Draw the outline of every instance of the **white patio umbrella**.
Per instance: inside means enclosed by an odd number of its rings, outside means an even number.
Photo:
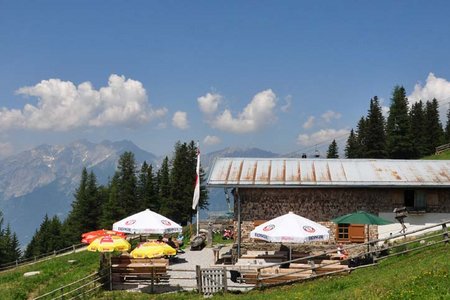
[[[161,234],[181,232],[182,231],[182,227],[173,221],[159,214],[148,209],[145,210],[125,218],[113,224],[113,230],[126,233],[135,234]]]
[[[306,218],[300,216],[290,211],[289,213],[270,220],[258,226],[249,233],[251,238],[261,239],[269,242],[292,243],[302,243],[320,241],[325,241],[329,239],[329,229],[326,227]]]

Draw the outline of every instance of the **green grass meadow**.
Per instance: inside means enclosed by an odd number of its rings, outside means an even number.
[[[380,261],[377,266],[355,270],[351,274],[320,278],[315,280],[285,286],[252,291],[240,294],[215,295],[214,299],[322,299],[450,299],[450,244],[435,243],[432,247]],[[0,295],[1,300],[16,299],[30,299],[75,281],[95,272],[99,266],[99,254],[85,251],[22,267],[0,273]],[[101,291],[95,295],[89,296],[88,299],[166,299],[170,300],[193,299],[204,299],[196,293],[179,293],[155,295],[120,291]],[[41,274],[30,277],[24,277],[23,273],[40,270]],[[68,260],[77,260],[69,264]]]

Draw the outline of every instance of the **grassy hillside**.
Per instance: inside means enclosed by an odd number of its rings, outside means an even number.
[[[72,254],[31,265],[17,268],[12,270],[6,271],[0,273],[0,297],[2,300],[15,299],[30,299],[38,296],[84,277],[96,271],[99,265],[99,254],[85,251]],[[41,273],[37,275],[29,277],[24,277],[24,273],[33,271],[40,271]],[[68,260],[75,260],[75,262],[69,263]]]

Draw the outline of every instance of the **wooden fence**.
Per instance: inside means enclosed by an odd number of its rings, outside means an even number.
[[[228,288],[227,287],[227,272],[226,268],[200,268],[200,266],[196,266],[197,284],[197,290],[202,293],[206,296],[210,296],[218,292],[227,292]]]
[[[67,300],[74,299],[89,299],[89,296],[99,291],[102,287],[106,285],[108,286],[110,274],[108,273],[101,274],[97,272],[89,275],[76,281],[44,294],[33,299],[35,300],[58,299],[63,299]]]
[[[437,155],[448,150],[450,150],[450,142],[449,144],[445,144],[437,147],[435,149],[435,154]]]
[[[73,245],[65,248],[46,253],[36,256],[29,258],[24,259],[20,259],[15,261],[3,264],[0,265],[0,272],[3,271],[16,268],[18,267],[36,263],[52,259],[55,257],[65,255],[70,253],[74,253],[78,250],[83,248],[86,247],[86,244],[76,244],[78,245]]]

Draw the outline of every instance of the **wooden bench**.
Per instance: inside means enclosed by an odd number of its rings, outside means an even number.
[[[164,281],[168,281],[169,277],[167,272],[167,268],[169,263],[167,259],[148,259],[142,258],[120,257],[113,257],[111,260],[111,268],[112,278],[114,282],[121,282],[129,280],[150,280],[157,283]]]

